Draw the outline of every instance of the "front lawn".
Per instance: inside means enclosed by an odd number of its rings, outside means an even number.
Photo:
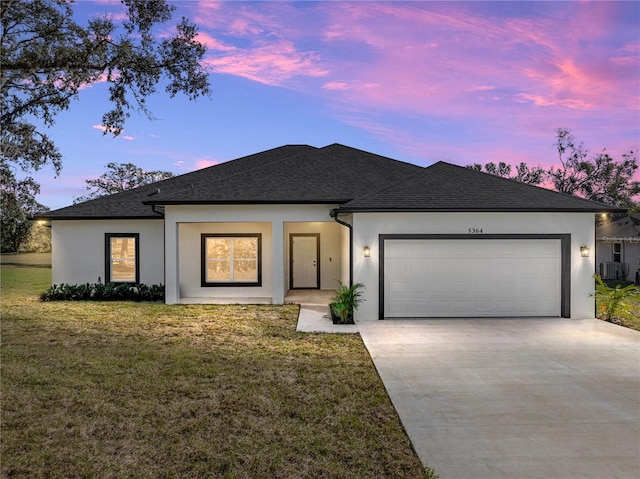
[[[155,303],[93,303],[39,302],[37,296],[49,284],[50,269],[2,267],[1,456],[0,477],[142,477],[295,478],[429,478],[413,450],[359,335],[316,335],[295,333],[297,306],[260,306],[166,305]]]

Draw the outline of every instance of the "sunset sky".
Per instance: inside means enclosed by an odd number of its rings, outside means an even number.
[[[118,139],[102,135],[100,119],[109,106],[106,83],[84,89],[70,110],[60,115],[49,133],[60,149],[64,159],[61,177],[54,179],[51,169],[42,170],[36,177],[43,186],[38,201],[53,209],[72,204],[73,198],[84,194],[84,180],[100,176],[108,162],[130,162],[147,169],[172,171],[175,175],[285,144],[307,144],[320,147],[336,142],[424,166],[440,160],[460,165],[504,161],[513,165],[524,162],[545,167],[558,162],[554,144],[557,127],[568,127],[594,154],[605,148],[615,157],[640,145],[640,2],[332,2],[249,2],[175,1],[174,20],[186,15],[200,27],[200,40],[208,46],[205,62],[210,73],[213,95],[191,103],[181,96],[170,100],[162,90],[148,101],[155,120],[134,112]],[[84,24],[89,16],[111,13],[116,20],[123,10],[119,2],[77,0],[77,20]],[[170,32],[167,25],[158,35]]]

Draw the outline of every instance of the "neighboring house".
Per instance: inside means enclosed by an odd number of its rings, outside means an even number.
[[[640,284],[640,214],[615,220],[602,219],[596,228],[596,259],[597,271],[604,280],[611,280],[622,279]]]
[[[595,253],[583,258],[581,248],[595,249],[595,213],[621,213],[619,209],[441,162],[425,168],[333,143],[323,148],[291,144],[145,186],[39,215],[51,221],[53,284],[103,281],[164,283],[167,303],[282,303],[289,289],[336,289],[339,281],[364,283],[366,301],[357,309],[356,320],[408,317],[485,317],[518,316],[594,317],[593,280]]]

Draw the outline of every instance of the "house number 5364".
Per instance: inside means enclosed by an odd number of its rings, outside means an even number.
[[[483,228],[479,228],[471,227],[473,228],[468,228],[468,233],[471,234],[479,234],[483,233]]]

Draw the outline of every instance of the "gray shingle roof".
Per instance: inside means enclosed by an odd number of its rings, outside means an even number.
[[[596,226],[596,239],[609,238],[636,238],[640,239],[640,213],[631,217],[629,216],[615,220],[607,220]]]
[[[603,204],[498,177],[466,168],[442,162],[437,162],[406,179],[389,185],[382,189],[344,204],[340,209],[348,212],[365,211],[561,211],[567,212],[576,211],[591,212],[621,210],[608,207]]]
[[[306,145],[288,145],[251,155],[124,192],[104,197],[41,214],[39,219],[163,218],[152,209],[156,206],[176,204],[295,204],[309,203],[341,205],[340,210],[347,211],[528,211],[623,211],[593,202],[440,162],[425,168],[334,143],[321,149]]]
[[[325,147],[300,153],[257,165],[253,168],[241,170],[234,174],[200,175],[186,188],[182,189],[161,190],[161,193],[149,199],[149,204],[193,204],[316,203],[332,204],[345,202],[408,176],[422,170],[419,166],[402,162],[338,144],[334,144]]]
[[[183,189],[198,181],[204,181],[226,176],[232,176],[240,172],[245,171],[270,162],[308,151],[318,149],[307,145],[286,145],[226,162],[131,190],[77,204],[41,214],[37,218],[48,219],[133,218],[161,218],[162,216],[153,212],[152,207],[142,202],[153,199],[159,189],[161,193],[166,190]]]

